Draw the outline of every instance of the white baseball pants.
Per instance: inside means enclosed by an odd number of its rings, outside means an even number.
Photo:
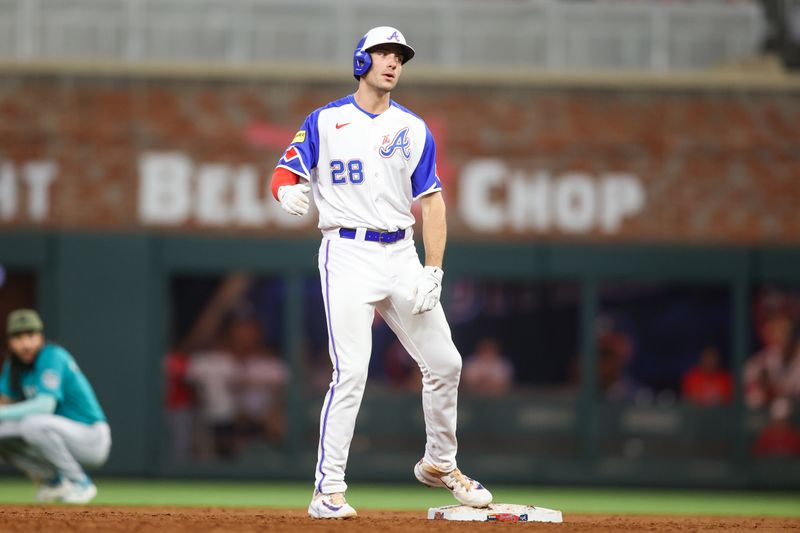
[[[326,494],[346,491],[345,470],[356,420],[366,383],[372,346],[372,325],[375,309],[379,312],[421,369],[423,386],[422,398],[427,440],[424,457],[426,461],[446,471],[456,468],[457,387],[459,383],[462,360],[452,340],[450,329],[440,304],[427,313],[414,316],[411,312],[414,302],[408,299],[423,271],[409,229],[405,240],[389,244],[341,238],[333,231],[322,239],[319,256],[319,268],[329,336],[329,352],[333,367],[332,379],[322,407],[316,479],[316,489]]]
[[[107,423],[99,422],[91,425],[83,424],[61,416],[41,414],[28,416],[19,420],[3,421],[0,425],[0,457],[18,468],[35,481],[54,477],[58,473],[73,481],[85,478],[83,467],[94,468],[101,466],[107,460],[111,445],[110,429]]]

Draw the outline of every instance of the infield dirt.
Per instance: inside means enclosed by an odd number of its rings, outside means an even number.
[[[787,531],[800,529],[800,518],[722,517],[696,516],[564,514],[564,523],[556,524],[471,522],[465,523],[426,520],[424,511],[362,511],[357,519],[343,521],[311,520],[303,510],[223,508],[151,507],[120,507],[98,506],[76,507],[19,505],[4,505],[0,514],[0,531],[31,533],[40,531],[47,532],[125,531],[148,532],[262,532],[266,531],[337,532],[456,532],[460,533],[494,531],[498,528],[512,528],[516,530],[605,532],[616,531]]]

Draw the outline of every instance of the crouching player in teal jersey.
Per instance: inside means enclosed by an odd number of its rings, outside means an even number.
[[[34,310],[20,309],[9,314],[7,326],[8,345],[10,353],[3,365],[0,377],[0,458],[20,469],[38,485],[37,499],[42,502],[89,503],[96,495],[98,490],[83,469],[101,466],[107,459],[111,444],[110,430],[92,387],[70,354],[62,347],[45,341],[42,320]]]

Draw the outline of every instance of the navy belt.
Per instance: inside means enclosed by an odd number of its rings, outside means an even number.
[[[366,230],[364,238],[365,241],[378,242],[388,244],[394,243],[404,239],[406,234],[406,229],[401,229],[396,231],[391,232],[372,230]],[[339,232],[340,238],[355,239],[357,230],[349,228],[340,228]]]

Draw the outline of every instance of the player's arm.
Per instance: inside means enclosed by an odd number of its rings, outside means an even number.
[[[0,422],[7,420],[16,420],[27,416],[39,414],[51,414],[55,412],[57,401],[53,395],[47,394],[38,394],[32,398],[20,401],[16,401],[10,396],[9,380],[10,366],[6,363],[2,376],[0,376]]]
[[[37,358],[37,367],[41,369],[33,384],[37,393],[29,398],[7,405],[0,406],[0,420],[14,420],[33,415],[46,414],[51,414],[55,412],[58,402],[63,400],[63,390],[62,386],[65,372],[66,360],[62,353],[57,350],[43,350]]]
[[[412,297],[415,301],[412,311],[413,314],[421,314],[431,310],[439,303],[443,273],[442,266],[446,240],[446,219],[445,205],[440,190],[425,195],[420,198],[422,210],[423,228],[422,232],[425,251],[425,264],[423,273],[412,293]]]
[[[425,252],[425,266],[431,266],[441,269],[443,265],[443,259],[447,236],[446,217],[446,210],[445,205],[441,191],[437,191],[424,196],[420,200],[422,210],[423,232],[423,240]]]
[[[423,273],[411,294],[416,300],[411,313],[418,314],[432,310],[439,302],[443,272],[442,267],[447,234],[445,205],[441,191],[442,186],[436,172],[436,150],[435,141],[429,129],[425,126],[425,143],[418,163],[411,176],[412,198],[421,202],[423,229],[422,230],[425,253],[425,264]]]
[[[18,402],[5,405],[0,405],[0,420],[14,420],[24,418],[28,416],[42,414],[50,414],[54,413],[57,405],[57,401],[54,395],[43,393],[45,394],[38,394],[32,398]]]
[[[316,165],[318,156],[317,143],[317,113],[313,112],[306,120],[279,161],[271,180],[271,188],[273,195],[280,203],[282,208],[292,215],[299,216],[306,214],[309,208],[309,200],[308,195],[310,188],[307,183],[311,178],[310,172]]]

